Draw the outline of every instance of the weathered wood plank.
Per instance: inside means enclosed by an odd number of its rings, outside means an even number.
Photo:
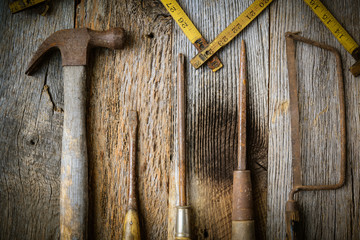
[[[171,26],[170,18],[163,15],[167,12],[158,1],[117,1],[85,1],[78,4],[76,26],[103,30],[110,27],[121,26],[128,32],[129,41],[125,49],[119,51],[95,50],[88,73],[89,98],[88,115],[88,135],[90,191],[90,235],[92,239],[121,239],[124,220],[128,198],[129,153],[128,116],[128,110],[135,110],[139,111],[138,158],[139,217],[140,219],[143,239],[166,239],[167,233],[168,165],[171,159],[171,90]]]
[[[33,78],[25,75],[25,70],[34,52],[44,39],[57,30],[65,28],[71,28],[74,20],[74,5],[72,1],[53,2],[53,9],[45,18],[30,10],[12,16],[7,5],[9,1],[1,1],[0,6],[0,31],[2,35],[0,42],[0,141],[0,217],[0,239],[59,239],[59,181],[62,126],[63,114],[53,107],[61,106],[63,101],[60,58],[60,54],[54,54],[49,61],[45,62]]]
[[[189,61],[197,52],[159,2],[154,0],[140,1],[80,1],[74,18],[74,3],[70,1],[54,2],[53,10],[45,19],[31,10],[11,16],[6,4],[0,4],[1,34],[0,44],[0,209],[0,239],[59,239],[59,183],[62,128],[63,87],[59,53],[54,54],[41,68],[34,77],[26,77],[23,72],[31,56],[40,43],[52,33],[59,29],[85,26],[99,30],[122,25],[130,34],[130,40],[126,48],[120,52],[100,49],[93,51],[88,72],[88,103],[87,126],[90,167],[90,236],[95,239],[120,239],[127,202],[128,146],[127,111],[136,108],[140,113],[138,159],[140,216],[144,239],[164,239],[173,237],[173,219],[175,200],[174,167],[177,161],[176,130],[176,91],[176,60],[178,53],[183,52]],[[303,35],[337,47],[341,52],[345,69],[355,62],[303,2],[278,0],[228,46],[218,54],[226,67],[214,74],[206,66],[196,71],[187,62],[187,134],[189,199],[194,211],[195,236],[199,239],[229,239],[231,230],[232,171],[236,161],[236,107],[240,41],[243,37],[247,44],[249,70],[248,109],[248,154],[255,189],[257,237],[272,239],[283,239],[285,235],[284,208],[291,182],[291,155],[288,107],[289,102],[284,37],[285,31],[303,31]],[[299,44],[298,49],[300,89],[300,108],[303,155],[304,177],[306,183],[334,183],[338,177],[338,104],[332,56],[323,51]],[[347,113],[347,181],[345,187],[338,191],[300,193],[299,197],[307,239],[360,239],[360,199],[360,144],[359,81],[344,69]],[[178,1],[209,42],[238,16],[253,1],[193,1]],[[360,0],[323,1],[358,42],[360,41],[359,14]],[[267,198],[267,164],[269,159],[268,196]]]
[[[176,24],[174,28],[173,53],[173,62],[174,64],[179,53],[184,53],[187,58],[187,127],[187,166],[189,199],[194,215],[194,233],[196,239],[229,239],[231,234],[232,173],[236,162],[237,137],[237,90],[239,70],[240,42],[242,37],[246,41],[249,70],[248,111],[248,130],[249,138],[248,158],[253,175],[253,183],[255,187],[256,225],[260,231],[256,231],[260,240],[264,238],[265,232],[266,206],[267,147],[267,105],[268,94],[267,90],[268,82],[268,11],[265,12],[218,54],[225,67],[218,72],[214,73],[205,66],[196,71],[188,62],[196,54],[196,50]],[[249,6],[252,1],[179,1],[179,3],[206,39],[210,42],[243,11]],[[172,173],[170,189],[169,228],[169,239],[173,238],[173,227],[174,207],[176,203],[174,176],[175,161],[171,168]],[[174,157],[177,161],[177,132],[174,130]],[[176,94],[176,80],[174,75],[173,80],[174,93]],[[174,111],[174,129],[176,129],[176,111]],[[174,108],[177,106],[174,96]],[[172,70],[176,72],[175,63]]]
[[[291,186],[291,142],[288,106],[289,102],[284,33],[288,31],[301,31],[303,36],[332,45],[339,49],[342,54],[345,78],[346,113],[348,126],[347,133],[347,167],[346,184],[342,189],[334,191],[302,192],[297,195],[301,206],[302,220],[306,239],[359,239],[359,233],[359,184],[357,180],[359,176],[359,141],[355,140],[359,135],[359,95],[359,83],[346,69],[354,62],[351,57],[341,46],[305,3],[301,1],[289,1],[285,2],[277,1],[271,6],[270,45],[269,124],[269,175],[267,239],[283,239],[285,235],[285,205]],[[340,152],[338,148],[339,140],[338,112],[339,108],[334,56],[325,51],[299,43],[297,47],[297,52],[301,133],[303,180],[305,184],[326,184],[335,183],[339,176],[339,164]],[[359,42],[359,13],[360,1],[351,1],[345,0],[341,2],[322,1],[335,16],[349,31],[355,39]]]

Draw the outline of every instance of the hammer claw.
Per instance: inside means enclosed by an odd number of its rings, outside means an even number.
[[[25,73],[25,74],[30,76],[38,69],[40,64],[42,61],[50,52],[51,51],[60,47],[53,43],[57,41],[56,40],[59,34],[57,34],[61,31],[57,31],[59,32],[56,32],[49,37],[42,43],[33,56],[29,64]]]
[[[54,33],[43,42],[35,53],[25,73],[29,75],[33,74],[41,62],[50,50],[58,48],[60,50],[62,57],[62,66],[83,66],[87,65],[88,53],[91,48],[96,47],[103,47],[113,49],[119,49],[123,47],[125,40],[125,31],[121,28],[114,28],[107,31],[96,31],[85,28],[81,28],[77,29],[71,29],[61,30]]]

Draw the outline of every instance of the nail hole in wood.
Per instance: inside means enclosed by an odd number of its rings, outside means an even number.
[[[209,233],[208,233],[207,229],[204,229],[204,234],[203,232],[204,238],[208,238],[209,237]]]
[[[147,38],[152,39],[154,38],[154,35],[151,31],[151,33],[146,35]]]

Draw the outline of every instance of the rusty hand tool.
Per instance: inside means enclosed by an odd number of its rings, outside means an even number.
[[[29,8],[36,8],[37,11],[40,15],[45,16],[49,9],[49,1],[47,0],[17,0],[10,3],[9,6],[11,13],[17,13]]]
[[[32,75],[48,51],[56,48],[60,49],[62,58],[64,85],[64,119],[62,143],[61,168],[60,199],[60,231],[61,239],[87,239],[88,194],[88,165],[87,156],[85,119],[86,115],[86,93],[85,89],[86,75],[85,67],[87,63],[88,53],[91,48],[99,46],[114,49],[120,49],[124,44],[125,37],[123,28],[114,28],[108,31],[95,31],[84,28],[57,31],[45,40],[40,46],[32,59],[25,74]]]
[[[286,47],[287,61],[289,80],[290,110],[292,147],[292,161],[293,187],[289,195],[289,199],[286,204],[286,239],[292,240],[301,239],[303,238],[301,229],[298,205],[294,198],[295,193],[302,191],[329,190],[334,190],[339,188],[344,185],[345,181],[346,161],[346,139],[345,112],[344,89],[341,60],[341,56],[335,48],[300,36],[295,33],[288,33],[286,35]],[[308,186],[303,185],[302,181],[300,143],[299,108],[298,103],[298,93],[297,72],[295,55],[296,51],[295,41],[303,42],[332,52],[336,56],[339,97],[340,133],[341,134],[340,141],[341,154],[340,163],[340,178],[337,184],[329,185],[324,185]]]
[[[190,225],[189,221],[190,213],[190,207],[187,203],[186,188],[186,151],[185,136],[186,132],[185,127],[185,58],[183,54],[179,54],[177,70],[178,74],[177,78],[178,90],[178,113],[177,111],[178,119],[178,149],[179,153],[178,170],[178,206],[176,206],[176,210],[175,239],[190,239]]]
[[[137,209],[137,205],[136,176],[136,160],[137,138],[138,120],[136,111],[129,111],[129,125],[130,145],[129,154],[130,152],[129,177],[129,190],[128,194],[129,198],[128,203],[128,209],[125,218],[123,236],[122,240],[140,240],[140,227],[138,214]]]
[[[233,200],[232,223],[232,239],[249,240],[255,240],[254,216],[253,209],[252,186],[251,181],[250,170],[247,170],[246,163],[246,89],[247,75],[246,52],[244,39],[241,43],[240,68],[240,74],[238,96],[239,94],[238,109],[238,163],[237,168],[234,172],[233,181]]]

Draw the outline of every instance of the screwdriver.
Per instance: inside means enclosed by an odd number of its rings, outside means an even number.
[[[178,170],[178,206],[176,206],[176,212],[175,235],[175,239],[183,240],[190,239],[190,225],[189,221],[190,207],[187,203],[186,190],[186,158],[185,129],[185,58],[183,54],[179,54],[177,70],[178,74],[177,79],[178,99],[178,110],[177,114],[178,118],[178,149],[179,153]]]
[[[124,228],[123,235],[123,240],[140,240],[140,227],[138,214],[137,209],[137,203],[136,180],[136,159],[137,137],[136,139],[138,124],[137,111],[129,111],[129,126],[130,144],[129,151],[130,155],[129,166],[130,171],[129,172],[129,189],[128,194],[129,198],[128,203],[128,209],[125,218]]]
[[[250,170],[247,170],[246,161],[246,95],[247,69],[246,58],[245,43],[243,39],[241,43],[240,66],[240,74],[238,96],[239,94],[238,107],[238,160],[237,168],[233,174],[233,200],[232,223],[232,239],[245,240],[255,240],[254,215],[253,209],[252,188]]]

